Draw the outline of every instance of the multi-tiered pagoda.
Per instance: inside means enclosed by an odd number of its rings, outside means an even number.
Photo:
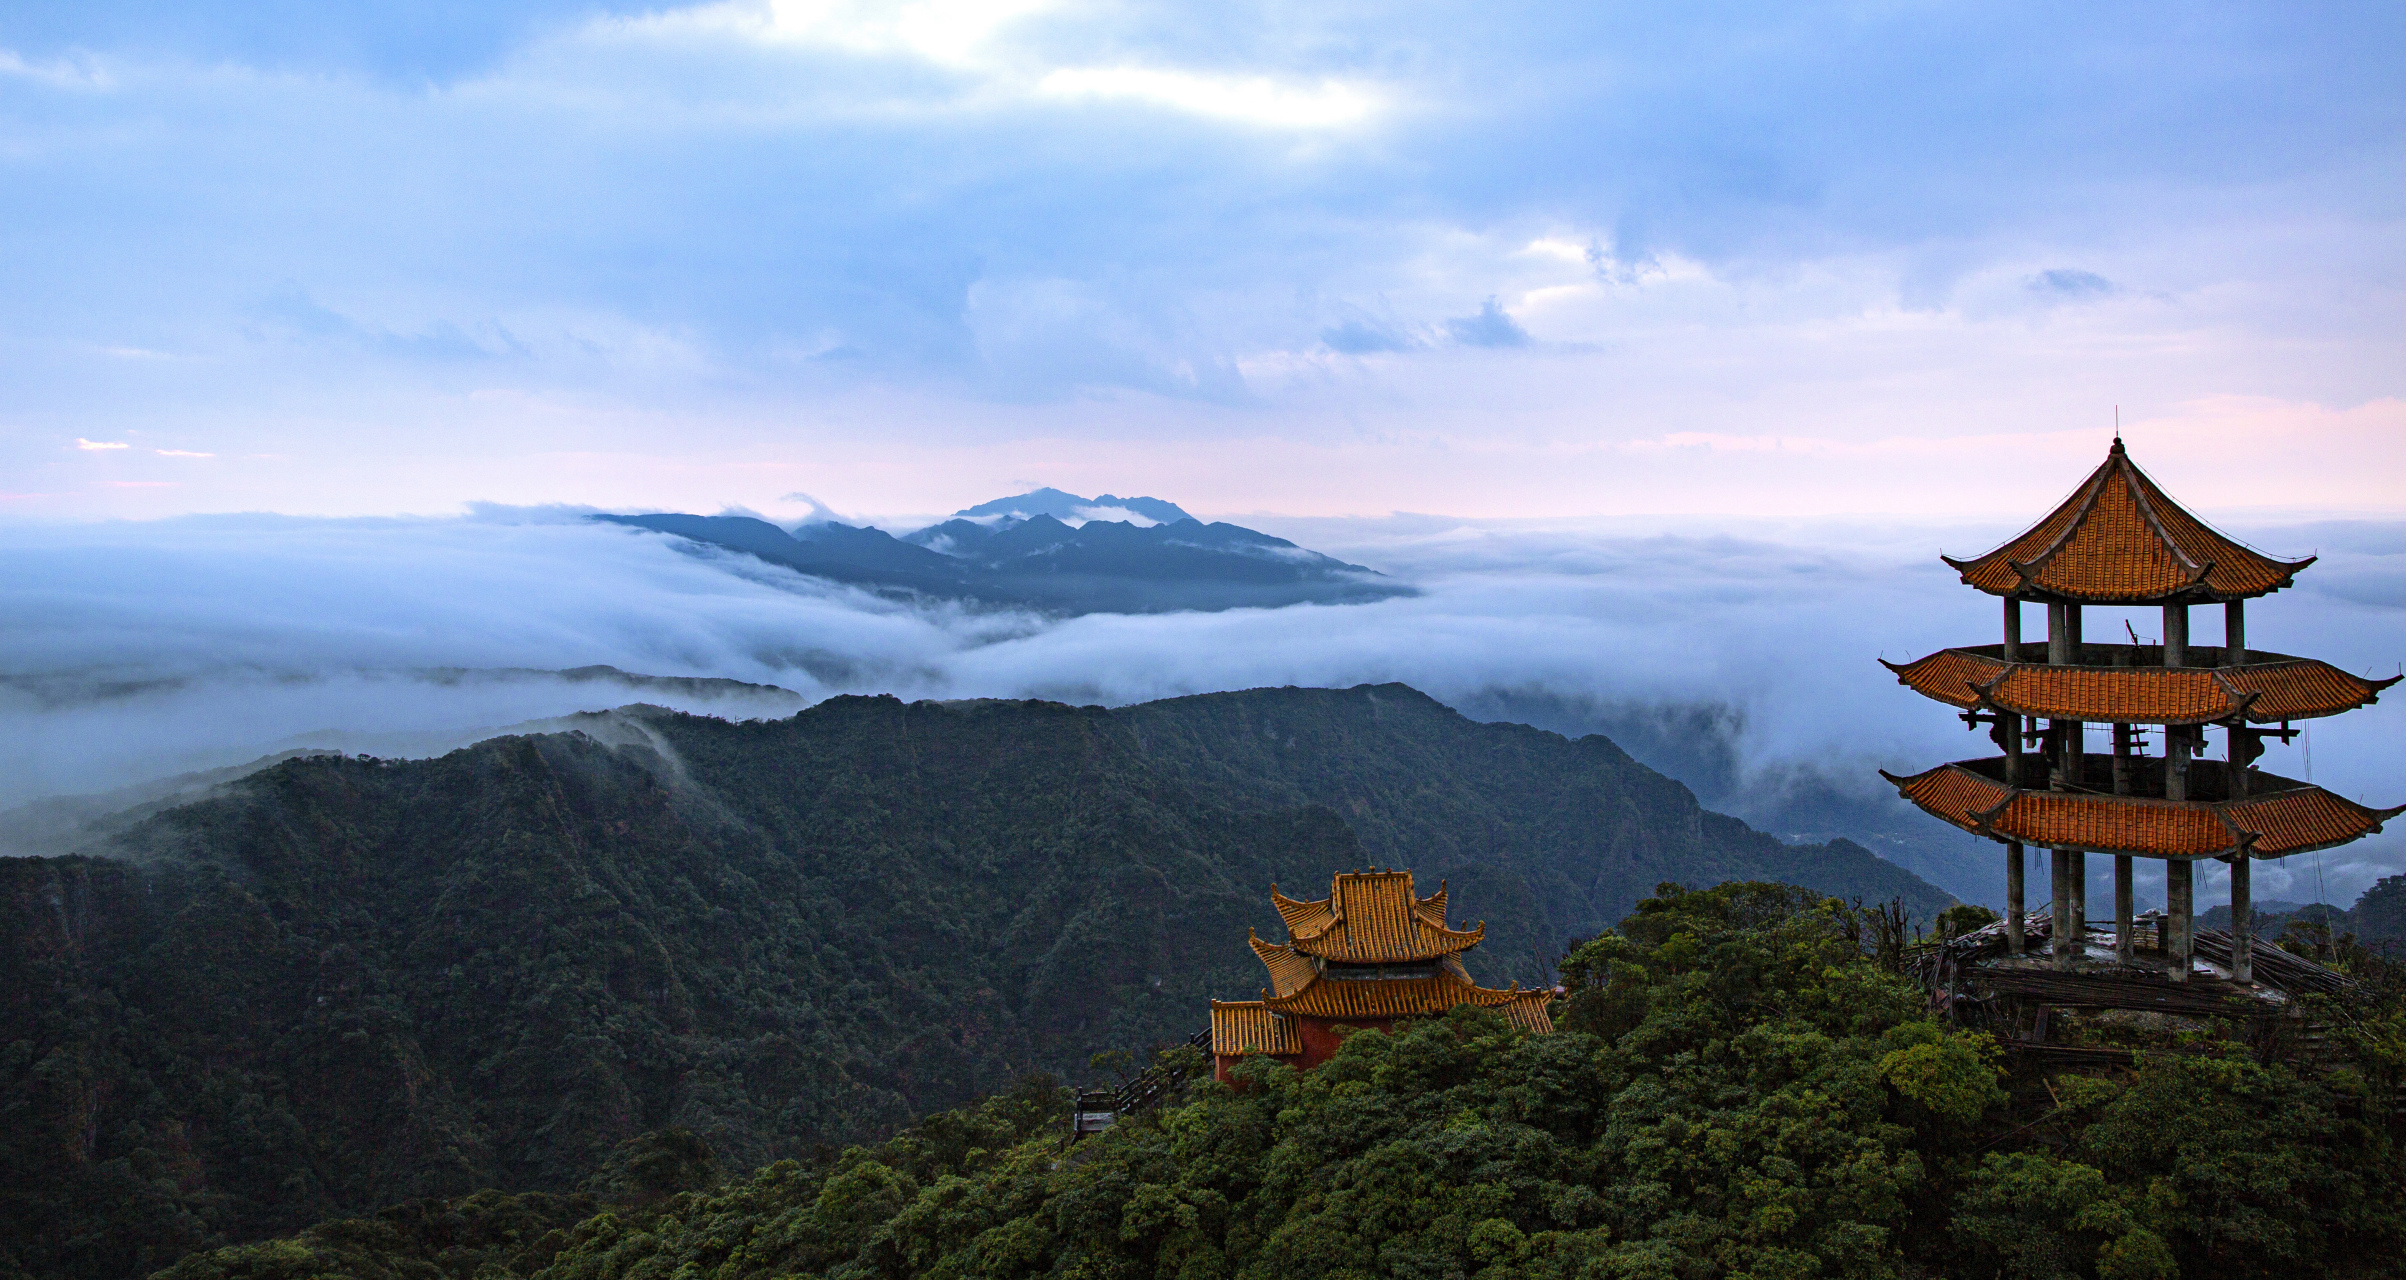
[[[2186,982],[2194,963],[2193,863],[2210,857],[2231,865],[2232,979],[2250,981],[2250,862],[2338,846],[2371,833],[2406,807],[2378,810],[2252,766],[2266,737],[2291,738],[2295,722],[2369,705],[2392,680],[2366,680],[2319,661],[2248,649],[2244,601],[2282,589],[2313,560],[2274,560],[2219,534],[2172,501],[2130,461],[2118,436],[2106,460],[2065,502],[2031,529],[1983,556],[1949,563],[1965,583],[2003,599],[2003,644],[1949,649],[1890,670],[1915,691],[1960,709],[1967,724],[1988,724],[2003,756],[1948,764],[1908,777],[1887,776],[1919,808],[2007,847],[2009,952],[2024,952],[2024,846],[2052,850],[2053,910],[2047,929],[2054,966],[2072,969],[2086,947],[2086,853],[2114,856],[2116,949],[2126,963],[2134,952],[2131,858],[2162,859],[2166,868],[2166,976]],[[2162,643],[2087,643],[2081,630],[2084,606],[2161,606]],[[2191,643],[2191,608],[2218,603],[2224,611],[2222,644]],[[2045,642],[2023,641],[2023,604],[2046,605]],[[2226,759],[2202,760],[2208,727],[2224,730]],[[2089,751],[2092,724],[2110,734],[2110,753]],[[2145,754],[2150,732],[2161,739],[2161,755]]]
[[[1250,945],[1266,966],[1270,983],[1259,1000],[1211,1003],[1211,1038],[1216,1074],[1221,1080],[1242,1057],[1263,1054],[1306,1069],[1329,1059],[1339,1043],[1336,1027],[1388,1029],[1396,1019],[1439,1014],[1466,1003],[1491,1008],[1536,1033],[1552,1032],[1547,1006],[1556,994],[1553,990],[1489,989],[1474,984],[1459,956],[1483,941],[1484,925],[1460,931],[1446,925],[1446,888],[1426,898],[1417,897],[1412,875],[1404,870],[1336,874],[1328,897],[1314,901],[1294,901],[1272,888],[1272,902],[1287,927],[1288,941],[1274,944],[1250,935]]]

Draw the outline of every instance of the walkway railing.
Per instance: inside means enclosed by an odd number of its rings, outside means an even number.
[[[1111,1126],[1121,1116],[1137,1114],[1157,1106],[1187,1080],[1196,1068],[1189,1062],[1157,1063],[1112,1090],[1080,1090],[1075,1097],[1071,1118],[1071,1137],[1100,1131]],[[1185,1045],[1209,1052],[1210,1035],[1208,1027],[1187,1038]]]

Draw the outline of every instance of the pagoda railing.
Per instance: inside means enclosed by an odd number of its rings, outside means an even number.
[[[1071,1119],[1071,1137],[1104,1130],[1122,1116],[1137,1114],[1159,1105],[1181,1086],[1197,1068],[1190,1059],[1156,1063],[1113,1090],[1080,1090],[1075,1096]],[[1210,1031],[1207,1027],[1184,1040],[1184,1046],[1209,1051]]]

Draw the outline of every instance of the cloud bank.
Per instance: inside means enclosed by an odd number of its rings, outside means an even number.
[[[1425,595],[1367,605],[1064,619],[882,601],[754,561],[556,512],[494,509],[464,520],[191,517],[157,522],[0,527],[0,778],[0,806],[240,762],[301,745],[398,755],[435,751],[518,722],[643,700],[728,716],[787,714],[790,703],[736,693],[687,695],[524,673],[604,664],[644,675],[713,677],[785,687],[806,698],[885,691],[908,698],[1037,697],[1112,705],[1218,689],[1403,680],[1474,713],[1606,726],[1703,711],[1677,733],[1727,732],[1726,743],[1659,743],[1732,753],[1737,784],[1721,802],[1742,812],[1801,772],[1865,798],[1880,794],[1874,767],[1904,769],[1987,752],[1946,710],[1904,691],[1872,660],[1994,638],[1995,602],[1959,586],[1932,553],[1983,549],[2005,530],[1988,526],[1483,522],[1433,517],[1273,522],[1270,531],[1413,582]],[[2267,547],[2323,554],[2299,586],[2250,611],[2254,644],[2387,673],[2405,657],[2406,525],[2328,524],[2241,530]],[[2406,730],[2388,705],[2315,724],[2309,746],[2273,751],[2265,766],[2373,802],[2399,801]],[[2299,897],[2289,877],[2311,875],[2342,900],[2406,863],[2406,842],[2390,837],[2265,870],[2260,897]],[[2120,614],[2097,610],[2091,634],[2119,630]]]

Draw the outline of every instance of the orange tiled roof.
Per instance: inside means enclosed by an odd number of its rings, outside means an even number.
[[[1400,963],[1432,959],[1468,949],[1483,940],[1484,925],[1464,932],[1445,926],[1445,889],[1425,900],[1415,896],[1412,874],[1407,871],[1340,873],[1333,878],[1330,897],[1313,903],[1290,899],[1272,889],[1273,903],[1289,927],[1291,947],[1304,954],[1347,963]]]
[[[1264,941],[1249,931],[1249,944],[1268,969],[1272,982],[1272,993],[1284,997],[1307,986],[1318,976],[1319,968],[1312,958],[1296,951],[1286,944],[1273,944]]]
[[[2268,859],[2340,845],[2380,830],[2382,823],[2406,808],[2370,809],[2308,784],[2257,772],[2250,775],[2267,794],[2223,801],[2172,801],[2139,797],[2013,789],[1989,774],[2001,761],[1959,761],[1904,778],[1883,773],[1915,805],[1951,824],[1998,841],[2165,858],[2224,856],[2237,852]]]
[[[2374,703],[2379,692],[2399,682],[2401,676],[2372,681],[2313,659],[2287,659],[2271,655],[2275,660],[2236,669],[2220,668],[2219,677],[2241,696],[2256,695],[2247,712],[2250,719],[2260,722],[2314,718]]]
[[[2246,667],[2072,666],[2008,662],[1982,649],[1948,649],[1904,665],[1884,663],[1903,684],[1929,697],[1960,708],[1987,706],[2028,716],[2101,723],[2196,724],[2242,716],[2258,724],[2329,716],[2369,704],[2399,679],[2367,680],[2318,661],[2271,654]],[[2087,646],[2116,652],[2129,646]]]
[[[1427,979],[1349,980],[1322,978],[1292,996],[1267,1000],[1268,1008],[1295,1015],[1331,1019],[1372,1019],[1440,1014],[1462,1003],[1498,1009],[1539,1030],[1514,1008],[1534,1000],[1542,1017],[1544,1002],[1552,1000],[1552,992],[1486,989],[1448,972],[1442,972]],[[1551,1031],[1549,1020],[1541,1029]]]
[[[2206,602],[2249,598],[2285,588],[2312,560],[2276,561],[2217,533],[2177,505],[2134,465],[2117,437],[2106,460],[2065,502],[2026,532],[1982,556],[1960,561],[1946,558],[1968,584],[1994,595],[2088,603]]]
[[[1216,1055],[1235,1056],[1258,1054],[1277,1056],[1299,1055],[1303,1051],[1300,1038],[1289,1021],[1276,1015],[1261,1002],[1222,1002],[1214,1000],[1210,1008],[1212,1052]]]

